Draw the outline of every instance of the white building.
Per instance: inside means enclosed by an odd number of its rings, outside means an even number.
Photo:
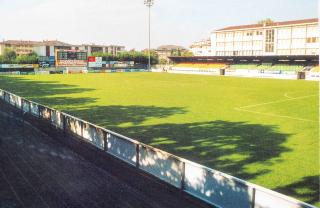
[[[109,53],[115,56],[120,52],[124,52],[125,51],[125,47],[124,46],[112,45],[104,45],[86,44],[82,44],[84,45],[77,46],[76,49],[85,50],[87,51],[89,56],[93,54],[92,53],[96,52]]]
[[[50,41],[46,40],[46,41],[39,42],[38,44],[33,47],[33,51],[34,51],[40,56],[47,56],[47,57],[51,56],[55,56],[55,51],[59,49],[71,50],[73,48],[71,44],[70,44],[55,40]]]
[[[211,50],[211,39],[207,39],[203,40],[200,41],[196,42],[195,42],[190,46],[191,50],[195,57],[196,56],[208,56],[212,55]]]
[[[314,19],[309,19],[280,22],[275,22],[267,24],[259,24],[235,26],[228,27],[214,31],[211,35],[211,56],[257,56],[280,55],[319,55],[319,29],[318,18]]]

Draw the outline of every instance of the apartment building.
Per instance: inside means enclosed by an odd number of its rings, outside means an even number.
[[[120,52],[126,51],[125,50],[125,46],[111,45],[102,45],[88,44],[84,44],[76,47],[78,48],[76,49],[85,50],[87,51],[89,56],[93,54],[92,53],[98,52],[109,53],[115,56],[116,55]]]
[[[274,22],[259,24],[233,26],[215,30],[211,35],[211,56],[254,56],[295,55],[319,55],[319,29],[318,18],[313,19],[296,20],[292,21]]]
[[[208,56],[212,55],[211,50],[211,39],[209,38],[210,39],[205,39],[200,41],[194,42],[190,47],[191,50],[195,57],[196,56]]]
[[[41,42],[37,41],[33,41],[15,40],[5,40],[7,41],[0,42],[0,55],[2,55],[6,47],[7,48],[8,48],[15,51],[17,55],[24,55],[28,54],[32,52],[34,47],[38,45]]]

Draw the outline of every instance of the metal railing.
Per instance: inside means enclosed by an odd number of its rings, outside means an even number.
[[[63,131],[69,134],[73,134],[86,141],[105,152],[112,155],[133,166],[148,173],[186,193],[217,207],[224,208],[316,208],[313,206],[305,203],[279,193],[245,181],[179,157],[116,133],[65,113],[59,111],[26,99],[6,91],[0,89],[0,99],[1,99],[25,113],[37,118],[47,120],[50,124]]]

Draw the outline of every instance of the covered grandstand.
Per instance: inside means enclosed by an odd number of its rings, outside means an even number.
[[[213,74],[221,74],[220,70],[222,69],[226,71],[226,75],[233,76],[237,76],[270,77],[277,78],[277,76],[283,78],[290,78],[288,79],[296,78],[298,72],[306,72],[306,75],[313,79],[314,78],[319,78],[319,55],[302,55],[297,56],[228,56],[220,57],[222,56],[184,57],[170,57],[174,64],[170,72],[177,73]]]

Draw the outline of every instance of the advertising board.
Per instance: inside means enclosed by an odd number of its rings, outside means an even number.
[[[96,57],[90,56],[92,57],[88,57],[88,67],[95,68],[101,68],[103,64],[102,57]]]
[[[37,64],[0,64],[0,68],[7,69],[18,69],[27,68],[34,69],[32,68],[37,68],[40,66]]]
[[[58,50],[57,49],[55,58],[56,60],[56,66],[59,67],[86,67],[87,65],[87,53],[86,51],[72,50]]]

